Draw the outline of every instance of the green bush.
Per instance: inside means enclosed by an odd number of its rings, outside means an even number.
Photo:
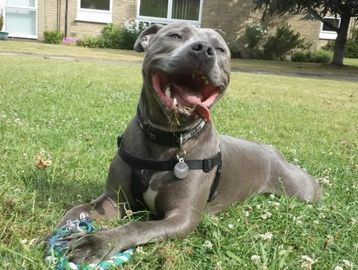
[[[329,40],[326,45],[322,46],[321,50],[322,49],[328,51],[332,51],[334,50],[335,42],[334,40]]]
[[[242,58],[242,56],[241,52],[237,47],[231,46],[230,49],[231,54],[231,58],[235,59],[240,58]]]
[[[311,52],[309,51],[297,51],[292,54],[291,59],[292,62],[311,62]]]
[[[81,46],[96,48],[101,48],[124,49],[133,49],[134,44],[141,31],[145,28],[146,24],[142,23],[139,24],[139,28],[134,22],[130,23],[126,23],[122,25],[108,24],[103,28],[99,37],[88,37],[78,41],[77,44]]]
[[[312,58],[313,62],[320,63],[327,63],[331,62],[332,58],[332,54],[323,50],[320,50],[312,52]]]
[[[245,38],[246,44],[245,44],[248,48],[253,49],[257,47],[262,39],[263,39],[267,32],[267,27],[258,22],[259,23],[255,22],[247,25],[246,24],[244,38]]]
[[[300,34],[295,32],[291,29],[289,25],[285,24],[285,25],[278,27],[276,31],[275,35],[269,37],[267,41],[263,46],[264,50],[263,55],[265,59],[278,60],[284,60],[285,56],[292,50],[299,48],[303,49],[308,47],[305,43],[304,38],[301,38]]]
[[[344,56],[348,58],[358,58],[358,38],[354,39],[351,39],[347,40],[346,46],[345,49]]]
[[[0,13],[0,31],[2,31],[2,26],[3,28],[4,21],[2,13]]]
[[[298,51],[292,54],[291,61],[296,62],[309,62],[324,63],[328,63],[330,62],[332,57],[331,53],[323,50],[318,50],[320,51]]]
[[[344,56],[348,58],[358,58],[358,30],[356,29],[355,29],[352,34],[351,38],[347,39],[346,45],[345,47]],[[330,51],[334,51],[335,41],[331,40],[333,41],[328,41],[328,43],[326,45],[322,47],[323,50]]]
[[[86,37],[82,39],[78,40],[77,40],[76,44],[79,46],[87,47],[92,48],[105,48],[104,41],[102,37],[100,36],[98,37]]]
[[[56,44],[60,44],[62,41],[64,37],[64,33],[60,31],[45,31],[44,34],[44,41],[45,43]]]

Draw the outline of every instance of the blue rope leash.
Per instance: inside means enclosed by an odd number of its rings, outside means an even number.
[[[128,261],[134,253],[134,249],[129,249],[125,251],[117,253],[111,257],[107,260],[103,261],[98,264],[83,264],[79,265],[69,261],[66,256],[68,248],[68,242],[66,239],[66,237],[74,233],[82,232],[86,232],[88,233],[98,231],[98,229],[95,229],[91,221],[86,213],[81,213],[79,220],[71,221],[67,221],[67,224],[56,230],[51,235],[48,240],[45,260],[50,267],[55,270],[75,270],[79,269],[86,270],[106,270],[112,268],[110,267],[119,266]]]

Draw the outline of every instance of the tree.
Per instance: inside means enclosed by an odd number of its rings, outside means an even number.
[[[335,43],[332,63],[336,65],[343,65],[344,51],[346,45],[349,26],[351,18],[358,17],[358,0],[255,0],[257,9],[264,9],[264,18],[267,13],[272,14],[276,13],[280,15],[287,14],[305,14],[305,18],[311,18],[319,20],[328,27],[337,32],[337,37]],[[325,15],[333,15],[341,18],[340,24],[338,27],[324,20]]]

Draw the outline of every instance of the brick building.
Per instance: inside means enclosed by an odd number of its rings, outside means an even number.
[[[0,0],[0,8],[4,16],[5,23],[4,27],[11,37],[16,37],[38,39],[42,39],[44,31],[57,30],[65,32],[67,36],[79,38],[86,36],[98,35],[106,23],[123,23],[130,20],[164,23],[168,23],[173,21],[184,20],[198,26],[218,29],[223,32],[226,39],[232,45],[243,32],[248,21],[258,21],[261,17],[260,11],[254,12],[254,1],[236,0],[120,0]],[[271,19],[268,23],[273,31],[274,26],[284,22],[288,23],[305,38],[312,43],[314,49],[324,45],[328,39],[336,39],[336,33],[325,28],[320,21],[303,20],[301,16],[287,16]],[[337,18],[326,18],[339,23]]]

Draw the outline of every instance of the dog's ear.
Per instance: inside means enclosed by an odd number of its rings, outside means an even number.
[[[149,42],[152,37],[163,27],[163,25],[155,24],[153,24],[141,32],[134,45],[134,50],[138,52],[142,52],[146,50],[149,45]]]

